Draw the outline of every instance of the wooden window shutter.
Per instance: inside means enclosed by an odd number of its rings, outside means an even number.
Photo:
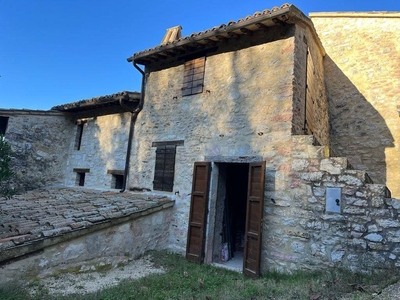
[[[157,147],[156,154],[155,172],[154,176],[153,187],[154,190],[168,191],[173,192],[174,173],[175,163],[176,145],[162,145]]]
[[[315,100],[314,98],[317,92],[312,90],[315,89],[315,76],[314,72],[315,68],[309,49],[308,48],[307,56],[307,60],[306,83],[306,102],[305,106],[306,112],[306,119],[305,126],[306,134],[313,134],[316,128],[315,113]]]
[[[205,56],[200,58],[194,59],[186,62],[184,66],[184,76],[182,90],[182,96],[186,96],[201,93],[203,92],[204,81],[205,63]]]

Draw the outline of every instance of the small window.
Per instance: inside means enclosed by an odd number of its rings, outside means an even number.
[[[123,185],[123,180],[124,176],[122,175],[113,174],[112,177],[112,188],[117,189],[122,189]]]
[[[172,192],[173,191],[174,175],[175,159],[176,149],[176,145],[158,145],[156,151],[156,156],[155,171],[153,185],[153,189],[156,190]]]
[[[77,172],[77,176],[76,183],[78,186],[84,186],[85,180],[85,174],[87,173],[81,172]]]
[[[80,186],[84,186],[85,182],[85,175],[90,172],[90,169],[88,169],[74,168],[73,171],[74,172],[76,173],[76,185]]]
[[[121,189],[123,188],[124,176],[125,171],[123,170],[117,170],[111,169],[113,170],[107,170],[107,174],[111,174],[112,175],[111,180],[111,188],[116,189]]]
[[[182,96],[194,95],[203,92],[204,81],[205,63],[205,56],[200,58],[194,59],[186,62],[184,66],[184,75],[182,91]]]
[[[8,121],[9,117],[0,117],[0,135],[5,135],[7,129]]]
[[[77,126],[77,131],[75,141],[75,147],[74,145],[75,150],[80,150],[82,141],[83,132],[84,124],[87,123],[87,120],[79,120],[76,122]]]

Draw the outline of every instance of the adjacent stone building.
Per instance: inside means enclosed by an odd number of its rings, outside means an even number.
[[[370,12],[366,13],[314,13],[310,16],[327,53],[324,59],[325,80],[329,99],[329,109],[331,125],[331,148],[335,154],[348,157],[352,165],[356,168],[366,170],[374,181],[387,185],[395,197],[400,197],[400,174],[399,170],[400,162],[400,120],[397,108],[400,102],[400,75],[398,65],[400,58],[400,13],[380,12]]]
[[[26,172],[33,175],[40,166],[46,176],[41,185],[61,184],[106,189],[120,189],[167,196],[175,200],[169,223],[164,225],[168,232],[168,249],[184,254],[191,261],[229,264],[230,260],[242,260],[244,273],[252,277],[271,269],[283,271],[341,266],[356,271],[369,271],[400,266],[400,222],[398,218],[400,202],[390,196],[400,197],[397,185],[399,154],[398,75],[394,62],[399,55],[398,27],[400,14],[312,14],[312,21],[294,6],[286,4],[182,38],[180,25],[169,29],[160,46],[136,53],[128,59],[143,75],[142,93],[122,93],[54,107],[50,112],[38,113],[54,124],[43,140],[56,141],[59,148],[49,146],[43,156],[39,145],[34,147],[34,157],[48,157],[48,169],[41,166],[42,159],[37,159]],[[0,110],[0,118],[8,121],[6,136],[16,151],[25,138],[11,134],[17,131],[23,112]],[[28,125],[24,134],[33,135]],[[37,125],[45,122],[35,116]],[[35,188],[26,182],[25,188]]]
[[[138,104],[140,99],[140,93],[130,92],[123,92],[57,106],[48,111],[1,109],[0,114],[2,129],[6,135],[7,141],[11,144],[13,152],[12,163],[16,172],[13,183],[17,191],[22,191],[57,185],[78,186],[85,186],[91,188],[118,189],[122,188],[128,142],[129,127],[131,114]]]

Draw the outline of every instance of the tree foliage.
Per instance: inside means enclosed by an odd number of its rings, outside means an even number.
[[[10,180],[13,174],[11,169],[10,167],[11,155],[12,151],[10,146],[5,139],[4,136],[0,135],[0,196],[7,197],[5,198],[10,198],[15,192],[13,188],[11,188],[10,184]]]

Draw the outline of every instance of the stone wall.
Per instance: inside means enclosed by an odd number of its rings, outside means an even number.
[[[156,147],[152,147],[152,142],[183,140],[185,145],[176,147],[175,178],[173,192],[177,196],[171,226],[170,245],[175,251],[184,252],[186,247],[193,165],[195,161],[218,161],[233,162],[255,160],[266,161],[267,167],[275,170],[277,179],[276,188],[280,193],[277,197],[285,197],[284,192],[287,188],[287,175],[290,169],[291,136],[293,127],[294,112],[293,105],[294,82],[301,79],[294,76],[305,76],[295,72],[295,48],[296,30],[294,26],[278,27],[271,27],[268,32],[255,32],[254,36],[228,40],[217,52],[208,54],[205,65],[204,93],[185,97],[181,97],[184,65],[182,60],[147,67],[147,81],[143,111],[139,115],[136,127],[131,162],[130,178],[128,184],[128,188],[153,189],[152,183],[154,176]],[[316,54],[317,60],[322,58]],[[314,43],[310,38],[309,43]],[[157,193],[169,193],[153,191]]]
[[[351,169],[346,158],[324,158],[324,147],[313,146],[314,140],[312,136],[293,136],[292,143],[290,183],[286,198],[275,199],[278,191],[266,191],[265,214],[264,219],[262,265],[263,270],[275,269],[283,271],[302,269],[319,269],[329,267],[344,267],[354,271],[370,272],[375,270],[392,268],[400,266],[400,221],[398,217],[400,210],[400,200],[390,198],[390,193],[384,185],[372,183],[365,171]],[[341,188],[341,208],[339,213],[327,212],[326,206],[327,196],[327,188],[337,187]],[[275,179],[267,172],[267,182]]]
[[[37,253],[12,261],[1,266],[1,273],[8,276],[0,276],[0,282],[6,282],[13,279],[16,280],[29,277],[43,277],[53,275],[53,276],[63,272],[81,272],[97,270],[102,270],[106,268],[120,266],[150,250],[160,250],[165,249],[168,241],[168,226],[162,226],[171,222],[171,209],[164,209],[150,215],[125,223],[109,227],[105,229],[91,233],[75,239],[67,241],[45,248]]]
[[[6,135],[6,139],[10,144],[13,152],[11,164],[15,175],[13,181],[14,187],[19,191],[29,190],[52,185],[64,183],[64,175],[65,163],[67,159],[67,151],[71,138],[72,122],[62,114],[57,112],[47,111],[17,110],[9,110],[1,109],[0,116],[9,117]]]
[[[400,100],[399,70],[400,52],[399,44],[400,36],[400,13],[317,13],[311,14],[311,18],[327,53],[324,64],[326,84],[329,100],[330,121],[331,125],[331,146],[334,153],[339,156],[346,156],[355,168],[366,170],[375,182],[387,185],[395,197],[400,197],[400,169],[400,119],[396,108]]]
[[[296,29],[296,35],[294,53],[294,67],[293,88],[293,125],[292,134],[296,135],[303,134],[312,134],[317,140],[320,145],[329,145],[330,141],[329,130],[329,122],[327,96],[325,88],[323,59],[324,51],[314,40],[310,31],[298,26]],[[311,120],[307,120],[308,126],[305,122],[306,116],[306,106],[311,115]]]
[[[70,186],[77,185],[77,174],[76,169],[90,169],[85,174],[85,179],[84,186],[90,188],[103,188],[107,189],[114,188],[115,178],[113,181],[113,175],[107,172],[112,170],[122,172],[125,168],[125,163],[130,123],[130,113],[118,113],[87,118],[79,118],[79,114],[74,116],[74,121],[79,120],[83,121],[83,127],[81,145],[79,150],[76,149],[76,137],[78,129],[76,124],[70,133],[73,138],[67,147],[69,154],[65,172],[65,185]]]

